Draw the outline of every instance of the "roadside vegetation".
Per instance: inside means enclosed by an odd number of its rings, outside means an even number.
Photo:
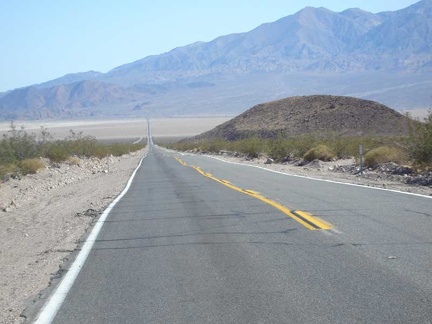
[[[428,117],[422,122],[411,118],[409,136],[341,136],[336,133],[318,134],[312,134],[294,136],[282,132],[273,138],[261,138],[255,134],[248,138],[234,141],[205,139],[201,140],[186,140],[165,145],[169,148],[182,151],[206,152],[211,153],[232,152],[252,158],[256,158],[263,155],[279,162],[302,159],[309,161],[317,160],[327,161],[353,157],[359,160],[359,145],[363,146],[365,166],[372,167],[381,163],[392,162],[414,166],[423,170],[432,169],[432,111]]]
[[[115,156],[119,156],[142,149],[146,146],[142,144],[104,144],[100,142],[93,136],[84,136],[81,132],[77,133],[71,130],[69,136],[62,140],[54,140],[52,136],[47,129],[42,127],[38,134],[34,133],[29,133],[23,128],[18,128],[11,122],[11,129],[0,141],[0,179],[4,180],[10,176],[30,174],[35,173],[39,170],[45,168],[42,158],[49,159],[52,163],[66,162],[73,164],[79,163],[79,158],[90,157],[102,158],[110,155]]]

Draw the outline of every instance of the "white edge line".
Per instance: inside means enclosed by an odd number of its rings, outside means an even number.
[[[141,159],[138,165],[132,174],[126,186],[120,194],[105,210],[96,223],[78,255],[59,285],[44,306],[37,318],[34,324],[48,324],[52,322],[71,288],[86,260],[103,225],[107,217],[116,204],[117,204],[128,191],[136,174],[142,163],[143,159],[147,156],[148,148],[144,155]]]
[[[142,141],[143,139],[143,137],[141,137],[136,141],[131,144],[136,144]]]
[[[264,167],[247,164],[235,162],[227,161],[223,159],[217,157],[206,155],[200,155],[205,157],[215,159],[226,163],[244,166],[256,168],[275,173],[283,175],[307,179],[317,181],[332,183],[344,185],[364,188],[377,190],[393,192],[398,193],[415,196],[419,197],[432,199],[432,196],[400,191],[391,189],[380,188],[357,184],[348,183],[331,180],[322,179],[305,176],[291,174],[278,171],[269,169]]]

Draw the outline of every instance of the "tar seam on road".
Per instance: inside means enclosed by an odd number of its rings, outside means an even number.
[[[261,195],[257,192],[252,190],[246,189],[242,189],[234,185],[230,182],[226,180],[221,180],[213,176],[209,173],[204,172],[200,168],[195,166],[190,166],[202,175],[215,181],[231,189],[242,193],[255,198],[272,206],[304,226],[305,227],[311,230],[327,230],[333,227],[330,223],[324,221],[305,212],[296,210],[297,211],[292,211],[280,204]],[[178,158],[174,157],[178,162],[184,166],[188,166],[185,162]]]
[[[127,185],[117,198],[110,204],[97,221],[81,250],[55,291],[50,297],[43,307],[36,320],[33,324],[50,324],[54,319],[78,275],[84,264],[105,221],[107,217],[116,204],[117,204],[128,191],[135,176],[142,163],[143,160],[147,155],[149,149],[148,145],[148,149],[129,179]]]

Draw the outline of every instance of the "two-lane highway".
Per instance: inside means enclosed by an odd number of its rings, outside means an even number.
[[[432,242],[432,200],[427,198],[287,176],[255,168],[226,163],[204,156],[182,155],[151,146],[148,155],[143,161],[128,192],[110,212],[82,269],[54,319],[55,323],[432,323]],[[290,214],[298,210],[320,224],[328,224],[331,230],[311,229]]]

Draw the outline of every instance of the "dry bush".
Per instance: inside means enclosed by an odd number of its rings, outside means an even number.
[[[259,155],[267,151],[266,146],[266,141],[260,139],[260,138],[256,137],[252,137],[250,138],[244,139],[230,143],[232,144],[232,150],[246,154],[248,157],[253,158],[258,158]],[[220,148],[223,149],[224,147]]]
[[[430,110],[428,116],[424,120],[424,122],[420,122],[417,120],[412,120],[410,124],[410,133],[408,139],[407,145],[407,150],[409,155],[417,164],[427,166],[432,166],[432,110]]]
[[[402,150],[392,147],[382,146],[368,151],[364,157],[364,162],[365,166],[370,167],[375,166],[381,163],[392,162],[402,164],[406,161],[406,155]]]
[[[0,180],[6,180],[9,176],[14,174],[18,172],[19,170],[18,166],[15,164],[11,163],[7,163],[5,164],[0,164]]]
[[[51,143],[47,146],[45,156],[53,162],[63,162],[67,160],[70,155],[70,153],[65,144],[67,142],[61,141],[58,141]]]
[[[308,161],[312,161],[316,159],[323,161],[328,161],[336,157],[335,153],[328,147],[325,145],[319,145],[315,147],[306,152],[303,158]]]
[[[28,174],[35,174],[38,170],[46,168],[45,167],[45,166],[41,159],[37,158],[34,158],[30,159],[26,159],[22,161],[20,167],[21,173],[25,175]]]

